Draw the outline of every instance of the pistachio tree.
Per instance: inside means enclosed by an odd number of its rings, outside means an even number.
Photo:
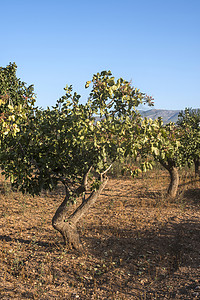
[[[27,119],[27,112],[28,108],[34,104],[35,100],[34,101],[33,84],[27,87],[25,82],[23,82],[16,76],[17,67],[15,63],[10,63],[7,67],[0,67],[0,140],[3,140],[8,134],[15,135],[20,130],[19,125],[21,121]]]
[[[177,123],[179,130],[181,134],[182,152],[189,166],[191,166],[194,162],[195,168],[195,174],[196,176],[200,174],[199,168],[200,162],[200,109],[198,109],[186,108],[185,110],[180,112],[178,116],[178,120]]]
[[[164,126],[161,118],[159,118],[153,121],[153,120],[145,118],[141,124],[141,133],[140,154],[142,159],[146,158],[142,168],[146,169],[153,162],[148,162],[146,159],[147,156],[152,157],[157,161],[169,172],[170,178],[170,183],[168,189],[168,193],[170,197],[175,197],[177,192],[179,181],[179,174],[178,169],[185,164],[185,159],[183,154],[181,150],[182,148],[180,133],[177,126],[173,123],[170,123]]]
[[[108,182],[108,172],[112,166],[113,162],[119,159],[123,160],[127,156],[136,156],[140,141],[140,132],[139,127],[142,120],[136,111],[136,107],[141,103],[152,104],[152,99],[132,86],[131,83],[121,78],[115,80],[110,71],[104,71],[93,76],[92,80],[86,83],[86,88],[92,85],[88,100],[85,104],[80,103],[80,95],[73,91],[71,86],[66,86],[64,96],[59,99],[54,107],[43,110],[35,109],[29,116],[28,122],[21,123],[21,130],[13,137],[8,138],[3,145],[1,155],[2,167],[6,176],[11,178],[12,185],[25,193],[38,194],[43,190],[53,190],[61,182],[65,189],[65,198],[58,208],[52,220],[53,227],[60,232],[66,244],[78,249],[82,248],[77,228],[77,222],[87,213],[89,209],[96,201]],[[72,207],[78,198],[82,199],[80,205],[69,215],[69,207]]]

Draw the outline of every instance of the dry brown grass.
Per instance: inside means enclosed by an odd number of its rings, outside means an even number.
[[[63,192],[61,188],[52,194],[44,193],[39,197],[34,197],[11,191],[9,185],[1,177],[0,194],[1,199],[0,238],[0,299],[129,299],[200,299],[200,218],[199,214],[200,202],[200,182],[182,171],[178,197],[174,200],[166,197],[165,193],[169,179],[167,174],[163,171],[157,170],[133,180],[126,178],[111,179],[107,187],[99,200],[79,225],[80,236],[84,247],[84,254],[63,247],[61,238],[51,225],[51,218],[63,198]]]

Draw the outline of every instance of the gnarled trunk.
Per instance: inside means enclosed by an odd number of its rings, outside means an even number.
[[[175,167],[175,164],[171,161],[166,162],[160,161],[163,167],[167,169],[170,175],[170,184],[168,188],[168,195],[173,198],[176,196],[178,188],[179,182],[179,175],[177,167]]]
[[[199,159],[195,159],[194,161],[195,169],[195,176],[199,176],[200,175],[200,171],[199,168],[200,163]]]
[[[169,197],[170,196],[174,198],[176,196],[178,188],[179,182],[179,178],[178,169],[176,167],[172,166],[173,167],[169,167],[168,170],[170,174],[170,184],[168,190]]]
[[[69,209],[69,195],[67,192],[64,200],[57,210],[52,220],[52,224],[54,228],[60,232],[63,237],[64,241],[64,243],[69,245],[69,247],[72,247],[78,250],[82,250],[82,245],[80,241],[79,234],[77,228],[77,223],[81,218],[85,214],[87,213],[90,207],[94,204],[106,185],[108,180],[107,177],[103,179],[102,183],[97,191],[93,191],[88,198],[84,200],[80,206],[68,217],[67,218],[67,213]]]

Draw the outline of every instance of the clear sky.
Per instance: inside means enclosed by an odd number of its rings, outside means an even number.
[[[28,84],[34,84],[37,97],[37,105],[44,107],[54,105],[57,99],[64,94],[63,88],[67,85],[72,84],[75,91],[82,95],[81,102],[87,101],[88,91],[84,87],[86,81],[91,79],[92,75],[103,70],[111,70],[116,78],[122,77],[128,80],[132,80],[132,84],[146,93],[154,97],[155,101],[155,108],[166,109],[183,109],[187,107],[200,108],[200,0],[122,0],[103,0],[99,1],[81,0],[5,0],[0,0],[1,15],[0,20],[0,66],[4,67],[14,61],[18,67],[17,75]]]

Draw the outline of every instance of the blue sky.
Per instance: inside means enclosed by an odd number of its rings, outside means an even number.
[[[121,1],[117,0],[86,1],[76,0],[71,1],[63,0],[36,0],[32,1],[24,0],[0,0],[1,15],[0,22],[0,66],[5,66],[14,61],[18,67],[17,75],[28,84],[34,84],[37,97],[37,105],[44,107],[54,105],[57,99],[63,95],[66,84],[72,84],[75,91],[82,95],[81,102],[87,101],[88,91],[84,87],[86,81],[91,79],[92,75],[103,70],[111,70],[116,78],[122,77],[128,80],[132,80],[132,84],[146,93],[154,97],[155,101],[155,108],[166,109],[183,109],[187,107],[200,108],[200,16],[200,0],[182,0],[125,0]]]

